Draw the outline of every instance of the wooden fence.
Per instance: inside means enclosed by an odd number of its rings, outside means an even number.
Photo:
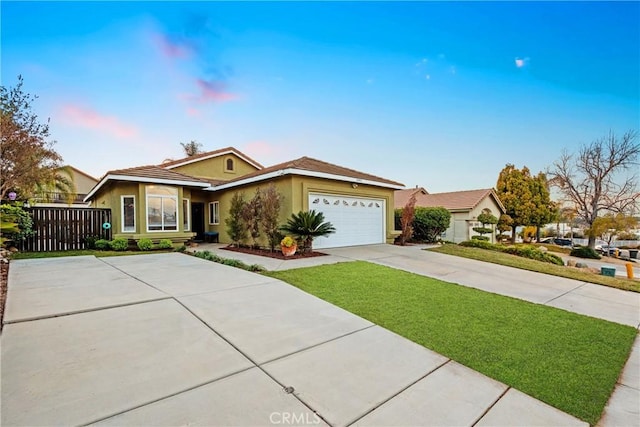
[[[111,209],[97,209],[58,207],[32,207],[25,209],[32,215],[34,235],[22,242],[20,250],[35,252],[87,249],[86,237],[91,237],[111,240],[111,226],[103,227],[104,223],[111,224]]]

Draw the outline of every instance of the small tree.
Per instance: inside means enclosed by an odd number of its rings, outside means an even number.
[[[637,220],[633,217],[621,213],[615,214],[609,213],[596,219],[589,231],[589,235],[599,236],[606,239],[609,246],[614,237],[626,232],[633,228],[637,225]]]
[[[253,198],[249,202],[244,205],[242,216],[248,229],[248,233],[252,239],[254,248],[259,246],[258,240],[261,234],[260,231],[260,226],[262,219],[262,211],[263,213],[261,193],[260,189],[257,188]]]
[[[415,216],[415,211],[416,197],[414,193],[407,202],[403,208],[401,212],[400,221],[401,233],[398,240],[399,244],[404,246],[413,235],[413,223]]]
[[[292,234],[298,242],[302,242],[302,253],[312,251],[312,243],[315,238],[334,233],[336,230],[330,222],[326,222],[323,214],[314,210],[307,212],[301,211],[297,214],[293,214],[286,224],[280,228],[283,232]]]
[[[235,192],[231,200],[231,204],[228,217],[226,218],[225,222],[227,226],[227,232],[234,245],[235,244],[238,248],[242,242],[244,242],[247,236],[247,228],[244,216],[246,203],[244,199],[244,195],[241,193]]]
[[[487,225],[494,225],[498,223],[498,218],[494,216],[488,208],[484,208],[482,213],[478,215],[477,220],[483,225],[480,227],[474,227],[473,230],[479,234],[484,237],[484,234],[489,234],[493,232],[493,228],[487,227]]]
[[[436,242],[441,234],[449,228],[451,217],[451,213],[443,207],[416,207],[415,212],[414,219],[412,223],[413,233],[413,238],[418,241],[431,242]]]
[[[279,220],[281,204],[283,199],[282,195],[276,189],[275,184],[271,183],[266,189],[262,190],[261,201],[262,199],[262,216],[261,223],[262,229],[267,238],[272,253],[275,250],[275,246],[281,241],[282,236],[279,230]]]
[[[513,230],[513,221],[511,217],[507,214],[502,214],[499,219],[496,227],[499,232],[497,235],[498,239],[502,241],[504,239],[503,234],[511,229],[514,234],[516,230]]]

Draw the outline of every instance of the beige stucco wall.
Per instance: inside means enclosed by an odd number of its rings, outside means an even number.
[[[266,188],[271,181],[276,185],[276,189],[280,192],[283,197],[280,216],[280,223],[284,224],[292,213],[309,210],[308,199],[308,194],[316,192],[330,194],[341,194],[359,197],[371,197],[385,200],[387,221],[386,225],[387,241],[391,243],[394,237],[393,209],[394,203],[393,196],[394,190],[360,184],[354,189],[351,183],[317,178],[288,175],[268,182],[262,182],[222,191],[212,193],[209,201],[220,201],[220,225],[209,225],[208,203],[205,207],[206,213],[205,217],[206,229],[210,231],[218,231],[220,243],[232,243],[226,231],[225,220],[228,216],[232,197],[236,191],[243,193],[246,200],[250,200],[254,195],[257,188]],[[266,242],[263,238],[261,244],[266,246]]]
[[[497,218],[501,217],[502,212],[499,206],[496,202],[493,197],[489,196],[483,199],[476,207],[469,211],[464,211],[452,212],[450,226],[445,233],[444,240],[451,241],[458,243],[466,240],[470,240],[473,235],[480,235],[473,230],[473,227],[480,227],[481,225],[476,219],[482,212],[485,208],[490,210],[493,215]],[[495,233],[488,234],[484,235],[490,238],[489,242],[496,243]],[[495,224],[491,228],[495,229]]]
[[[146,189],[148,184],[142,183],[120,182],[115,185],[111,183],[106,186],[95,200],[93,206],[97,208],[110,208],[112,211],[112,234],[114,238],[122,237],[134,240],[138,240],[142,238],[149,238],[155,241],[167,238],[176,241],[185,241],[189,239],[193,236],[193,232],[184,230],[183,223],[182,200],[189,197],[192,194],[190,189],[183,190],[183,187],[169,186],[178,189],[178,231],[147,231],[146,200]],[[135,232],[122,232],[122,211],[121,196],[135,196]]]
[[[72,176],[77,194],[88,194],[91,189],[97,184],[96,180],[89,177],[72,169]]]
[[[257,168],[232,153],[226,155],[204,160],[173,168],[170,170],[196,177],[226,180],[231,180],[250,173],[255,172]],[[226,170],[226,163],[229,158],[234,159],[234,170],[230,171]]]

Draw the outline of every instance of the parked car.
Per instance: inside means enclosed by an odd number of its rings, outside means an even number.
[[[540,240],[539,243],[552,244],[560,246],[570,247],[573,246],[572,243],[571,239],[553,237],[549,237]]]

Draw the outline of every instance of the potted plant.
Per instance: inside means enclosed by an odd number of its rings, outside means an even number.
[[[295,240],[289,236],[285,236],[280,242],[281,250],[284,256],[290,256],[294,255],[297,249],[297,245]]]

